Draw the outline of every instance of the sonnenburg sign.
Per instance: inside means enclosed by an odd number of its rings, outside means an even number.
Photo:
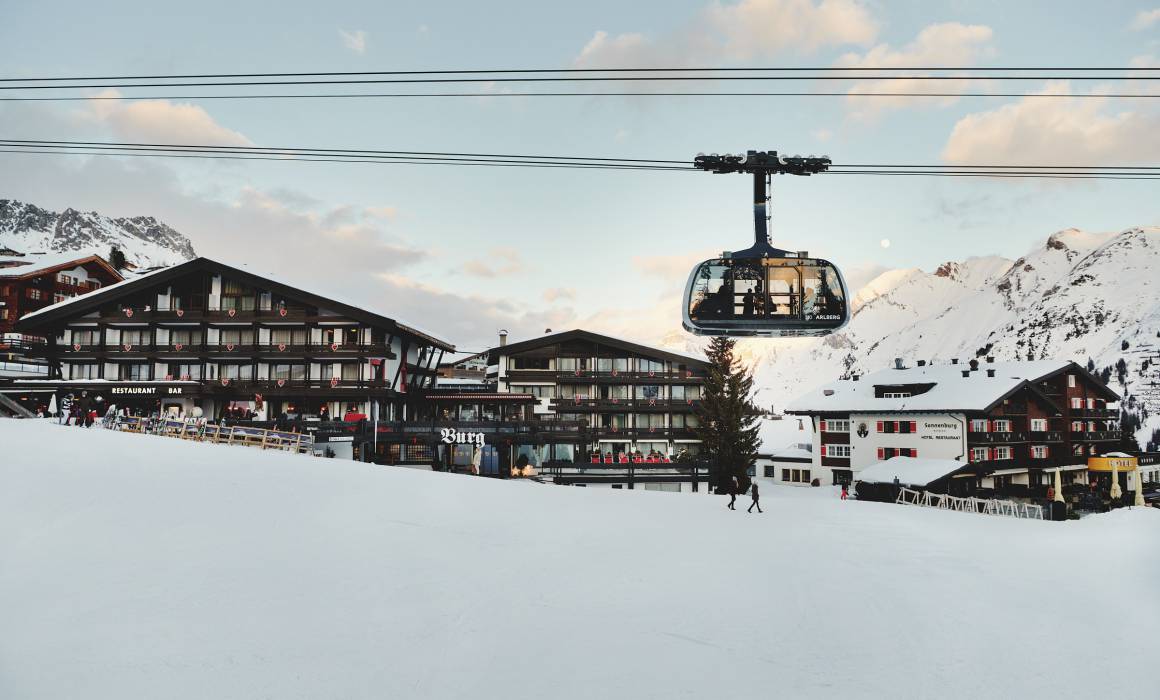
[[[476,433],[461,432],[451,428],[445,428],[440,430],[441,436],[441,441],[446,444],[471,444],[480,446],[484,446],[484,433],[480,432]]]

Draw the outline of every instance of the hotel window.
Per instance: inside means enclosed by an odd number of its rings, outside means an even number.
[[[69,378],[74,379],[95,379],[99,378],[99,365],[95,364],[72,364],[69,374]]]
[[[994,448],[994,455],[993,459],[1000,460],[1008,460],[1012,459],[1012,448],[1005,446],[1003,447],[998,447]]]
[[[223,279],[220,306],[221,310],[227,310],[234,309],[242,311],[253,311],[255,307],[254,292],[235,280]]]
[[[1007,419],[999,419],[993,421],[993,428],[994,432],[1011,432],[1011,421]]]
[[[629,369],[629,362],[628,358],[598,358],[597,363],[597,370],[600,372],[610,372],[615,371],[619,373],[627,372]]]
[[[1039,445],[1033,445],[1031,448],[1031,455],[1033,459],[1047,459],[1049,450],[1047,446]]]
[[[655,374],[660,374],[664,372],[664,362],[655,360],[645,359],[639,359],[639,371],[643,373],[647,373],[651,372]]]
[[[168,365],[168,374],[174,380],[201,380],[201,365],[196,363],[172,363]]]
[[[801,470],[797,469],[791,469],[791,482],[797,483],[801,481]]]
[[[1077,384],[1076,380],[1076,376],[1073,374],[1068,374],[1068,388],[1075,388]]]
[[[345,381],[354,381],[360,379],[359,374],[359,363],[343,363],[340,365],[341,369],[341,379]]]
[[[971,462],[978,462],[987,461],[988,457],[988,450],[984,447],[976,447],[971,449]]]
[[[561,384],[559,387],[559,397],[565,399],[586,398],[588,389],[588,386],[580,386],[569,384]]]
[[[587,359],[574,357],[561,357],[557,359],[557,366],[559,371],[568,372],[583,371],[587,369]]]
[[[84,330],[72,330],[72,343],[82,345],[95,345],[99,344],[99,331],[88,329]]]
[[[909,392],[887,392],[883,394],[883,398],[907,398],[913,395]]]
[[[251,346],[254,341],[254,333],[252,329],[226,329],[224,328],[219,331],[220,345]],[[289,334],[287,330],[287,340],[282,342],[289,342]]]
[[[251,380],[253,375],[253,367],[249,364],[221,364],[216,366],[217,378],[247,381]],[[207,369],[212,373],[214,370],[215,365],[209,365]]]
[[[916,425],[916,421],[876,421],[876,430],[880,433],[913,433],[917,431]]]
[[[545,370],[549,369],[550,359],[548,358],[515,356],[511,358],[512,369],[517,370]]]
[[[971,419],[970,424],[970,432],[983,433],[988,432],[988,421],[985,419]]]
[[[138,381],[144,381],[149,379],[149,369],[150,365],[146,363],[120,364],[118,367],[118,377],[121,380]]]
[[[629,392],[629,385],[604,385],[599,387],[600,393],[599,398],[607,400],[613,399],[620,400],[626,400],[630,397]]]
[[[8,309],[6,308],[0,308],[0,320],[7,320],[8,318]]]
[[[306,368],[304,364],[296,364],[283,363],[279,364],[271,364],[270,369],[270,379],[302,380],[306,378]]]
[[[604,428],[610,428],[623,429],[627,427],[627,414],[600,414],[601,426]]]
[[[1071,432],[1084,432],[1085,427],[1085,423],[1082,421],[1071,421]]]
[[[685,386],[687,385],[675,385],[671,387],[671,395],[674,400],[699,400],[701,396],[701,387],[698,385]]]
[[[59,292],[55,292],[53,298],[53,303],[60,303],[71,297]]]
[[[170,342],[174,345],[180,344],[184,346],[191,346],[200,344],[201,340],[201,330],[184,330],[172,329],[170,335]]]
[[[655,429],[664,428],[664,414],[635,414],[636,427],[640,428]]]
[[[147,344],[150,339],[150,332],[137,329],[125,329],[121,331],[121,344],[137,347]]]
[[[638,385],[636,388],[636,398],[644,400],[656,400],[661,398],[661,390],[659,385]]]
[[[821,451],[820,453],[822,457],[849,458],[851,455],[851,446],[843,444],[822,444],[820,447]]]
[[[1047,432],[1047,420],[1040,418],[1034,418],[1030,420],[1030,429],[1034,432]]]
[[[786,481],[786,482],[790,481],[791,477],[791,471],[787,468],[782,468],[782,481]]]
[[[1072,409],[1081,409],[1083,406],[1083,400],[1078,397],[1074,397],[1070,399],[1070,404]]]
[[[917,450],[912,448],[886,448],[880,447],[877,451],[878,459],[883,460],[898,456],[905,457],[917,457]]]
[[[1086,408],[1090,410],[1091,410],[1095,408],[1095,399],[1093,398],[1088,398],[1086,401]]]
[[[29,288],[27,291],[27,298],[31,300],[40,300],[42,295],[40,289]]]
[[[830,419],[828,420],[822,420],[820,430],[823,432],[846,433],[850,432],[850,421],[843,419],[840,420]]]
[[[522,394],[530,394],[539,398],[553,398],[554,385],[511,385],[510,389],[511,393]]]

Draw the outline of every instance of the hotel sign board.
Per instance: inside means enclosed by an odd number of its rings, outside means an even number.
[[[928,440],[958,440],[962,437],[961,432],[962,425],[954,421],[934,420],[923,420],[921,424],[921,439]]]
[[[469,444],[483,447],[485,434],[482,432],[462,432],[452,428],[444,428],[440,430],[440,439],[445,444]]]
[[[117,386],[109,388],[109,393],[116,395],[180,395],[184,394],[184,388],[172,386]]]

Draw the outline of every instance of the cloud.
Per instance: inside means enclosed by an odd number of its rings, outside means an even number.
[[[870,44],[877,34],[878,26],[863,3],[852,0],[742,0],[731,5],[713,1],[681,28],[655,38],[635,31],[612,35],[604,30],[596,31],[573,62],[578,67],[595,68],[709,66],[731,61],[770,57],[789,52],[811,52],[823,47]]]
[[[518,271],[523,267],[523,260],[518,250],[510,247],[499,247],[490,249],[483,260],[477,259],[468,261],[461,266],[461,271],[469,275],[488,278],[494,278],[509,275]]]
[[[254,145],[245,135],[218,124],[201,106],[185,103],[175,103],[168,100],[117,100],[93,100],[80,116],[82,120],[98,123],[108,128],[121,140],[135,142],[229,146],[250,146]],[[103,97],[120,97],[120,91],[110,89],[97,94]]]
[[[353,52],[361,55],[365,53],[367,46],[367,33],[363,30],[357,30],[353,32],[348,32],[339,28],[338,32],[342,42],[345,47]]]
[[[1135,31],[1142,31],[1147,29],[1160,22],[1160,8],[1148,10],[1141,10],[1134,18],[1129,27]]]
[[[899,68],[937,66],[969,65],[993,55],[995,50],[991,43],[994,31],[986,25],[966,25],[955,22],[949,22],[925,26],[911,42],[897,50],[885,43],[874,46],[864,53],[846,53],[835,62],[835,66],[851,68]],[[967,91],[979,91],[987,86],[986,81],[968,80],[911,80],[881,80],[861,81],[849,89],[847,102],[859,117],[868,117],[888,109],[895,109],[913,104],[946,106],[955,102],[958,98],[892,97],[858,97],[863,93],[895,92],[918,93],[947,93]],[[922,76],[931,74],[919,71],[907,72],[911,75]]]
[[[1118,110],[1124,103],[1098,97],[1064,98],[1025,97],[1018,101],[987,111],[967,115],[956,123],[942,152],[943,160],[953,164],[1001,164],[1069,165],[1086,164],[1106,165],[1150,162],[1160,158],[1160,115],[1152,107],[1133,105]],[[1072,92],[1070,83],[1063,81],[1049,83],[1039,94],[1055,94]],[[1106,91],[1108,86],[1094,88],[1092,92]]]
[[[544,300],[550,303],[554,303],[558,301],[566,300],[571,301],[576,299],[576,290],[572,288],[549,288],[544,291],[542,296]]]

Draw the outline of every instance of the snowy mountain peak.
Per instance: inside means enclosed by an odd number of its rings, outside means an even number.
[[[109,255],[110,248],[117,247],[125,254],[127,260],[141,268],[174,265],[197,257],[192,244],[185,236],[151,216],[111,218],[94,211],[84,212],[69,207],[58,214],[35,205],[12,200],[0,199],[0,245],[23,253],[46,252]]]

